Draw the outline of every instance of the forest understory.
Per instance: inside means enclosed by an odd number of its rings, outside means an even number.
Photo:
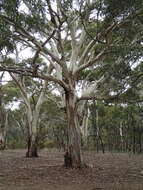
[[[122,153],[105,153],[105,154],[93,152],[84,152],[84,158],[89,167],[82,169],[68,169],[62,166],[64,162],[63,157],[63,152],[53,149],[55,150],[41,150],[39,158],[27,158],[24,156],[26,150],[7,150],[0,152],[0,190],[83,190],[119,190],[143,190],[143,155],[133,155]]]

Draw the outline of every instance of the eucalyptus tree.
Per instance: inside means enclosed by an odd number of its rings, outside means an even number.
[[[60,0],[34,0],[6,0],[0,2],[0,24],[1,32],[0,36],[2,53],[0,70],[4,70],[22,75],[25,75],[49,81],[55,84],[61,94],[66,112],[68,124],[68,147],[67,151],[71,161],[71,166],[80,167],[84,166],[81,151],[81,142],[80,119],[78,111],[82,112],[84,101],[94,99],[104,100],[117,97],[117,95],[123,93],[123,87],[125,90],[127,83],[127,76],[129,73],[124,70],[125,66],[130,66],[130,63],[141,60],[142,34],[141,28],[142,22],[142,1],[125,1],[121,0],[120,3],[107,0]],[[9,51],[15,53],[17,49],[27,48],[31,53],[31,60],[28,64],[23,62],[21,67],[17,61],[10,66],[6,64]],[[117,78],[116,82],[117,88],[113,90],[118,93],[112,93],[112,87],[108,86],[112,78]],[[45,61],[45,67],[38,65],[36,60],[40,57],[43,57]],[[45,70],[49,69],[52,65],[53,69],[51,73],[46,73]],[[113,69],[118,70],[117,75],[113,75]],[[95,71],[96,75],[90,81],[89,79]],[[120,85],[117,84],[120,79]]]
[[[26,110],[27,122],[26,122],[28,130],[28,141],[27,139],[28,149],[26,155],[28,157],[37,157],[38,155],[37,148],[38,150],[38,132],[40,116],[40,110],[42,105],[46,99],[45,100],[45,96],[47,85],[47,81],[42,82],[40,85],[40,87],[36,84],[38,84],[38,81],[32,81],[32,79],[25,79],[25,77],[20,77],[15,74],[11,73],[11,76],[15,82],[17,86],[20,90],[21,96],[26,108]]]

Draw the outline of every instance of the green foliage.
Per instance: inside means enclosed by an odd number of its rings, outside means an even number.
[[[18,0],[9,0],[11,1],[7,0],[2,0],[0,6],[0,11],[2,12],[6,12],[8,15],[9,16],[12,18],[14,18],[17,14],[18,9],[20,5],[20,1]]]
[[[17,101],[21,96],[19,88],[15,86],[15,84],[11,82],[8,83],[4,85],[3,84],[3,88],[4,100],[6,104],[7,104],[13,101]]]
[[[13,52],[14,48],[14,44],[15,44],[13,39],[12,38],[12,32],[11,32],[9,27],[0,17],[0,32],[1,30],[0,35],[0,51],[2,51],[6,46],[8,51],[9,52]]]
[[[121,1],[115,0],[104,0],[104,7],[105,5],[104,11],[105,15],[106,15],[111,18],[119,18],[119,19],[125,16],[128,16],[128,14],[133,12],[137,10],[138,9],[142,8],[142,2],[143,4],[142,0],[119,0]]]

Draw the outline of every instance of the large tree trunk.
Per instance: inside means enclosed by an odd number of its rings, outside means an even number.
[[[27,147],[28,149],[26,153],[26,157],[38,157],[38,151],[37,136],[34,134],[30,135],[29,136],[27,142]]]
[[[74,94],[70,91],[71,92],[67,92],[65,96],[66,100],[66,109],[68,124],[68,144],[67,151],[65,155],[65,166],[68,167],[79,167],[79,168],[83,166],[83,161],[81,151],[81,136],[78,119],[76,103],[75,104],[75,99]]]

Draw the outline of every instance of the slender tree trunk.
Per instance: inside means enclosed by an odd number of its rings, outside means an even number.
[[[138,152],[141,153],[142,151],[142,131],[140,131],[138,132],[139,144],[139,148]]]
[[[122,151],[123,151],[123,146],[124,142],[123,135],[123,121],[120,121],[119,131],[120,137],[120,145],[119,150]]]
[[[75,102],[75,98],[73,93],[71,92],[67,92],[65,96],[66,102],[66,109],[68,124],[68,146],[67,151],[65,155],[65,166],[68,167],[79,167],[79,168],[83,166],[83,161],[81,151],[81,136],[78,119],[76,103]]]
[[[5,148],[4,137],[2,132],[0,132],[0,150],[4,150]]]
[[[136,151],[136,139],[135,126],[134,121],[133,124],[133,152],[135,155]]]
[[[99,151],[99,139],[97,135],[96,137],[96,148],[97,154]]]
[[[104,144],[101,136],[99,134],[99,138],[101,143],[102,152],[104,155],[105,151]]]
[[[29,119],[31,118],[32,121],[30,122],[29,120],[28,125],[29,123],[28,130],[29,128],[27,143],[27,148],[26,157],[38,157],[38,139],[37,137],[38,133],[37,129],[38,131],[38,120],[39,116],[37,112],[36,114],[36,110],[33,114],[33,115],[30,116]]]
[[[84,148],[87,148],[88,132],[88,128],[89,118],[89,113],[90,115],[89,109],[86,103],[86,106],[83,108],[85,109],[83,119],[82,118],[82,123],[80,127],[82,136],[83,144]]]
[[[6,136],[8,125],[8,113],[7,113],[3,110],[2,109],[4,108],[1,108],[0,115],[0,150],[4,150],[6,147]]]
[[[104,145],[103,142],[100,129],[99,126],[99,115],[97,105],[98,105],[96,101],[93,103],[95,104],[96,112],[96,129],[97,143],[97,153],[99,150],[99,141],[100,139],[101,148],[103,153],[105,153]]]

